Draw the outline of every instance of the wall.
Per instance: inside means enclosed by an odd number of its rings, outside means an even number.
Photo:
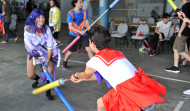
[[[61,7],[62,15],[62,23],[66,23],[67,19],[67,17],[68,11],[72,9],[71,2],[71,0],[60,0],[61,5],[60,9]]]

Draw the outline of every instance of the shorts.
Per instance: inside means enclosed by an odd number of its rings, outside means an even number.
[[[187,46],[189,51],[190,43],[190,37],[188,37],[186,41],[187,41]]]
[[[79,42],[81,43],[82,47],[89,47],[89,41],[87,37],[85,36],[81,37],[80,38],[69,50],[71,52],[76,52],[78,48]],[[69,35],[68,43],[70,44],[76,37],[71,35]]]
[[[51,35],[53,35],[54,39],[58,39],[59,32],[55,32]],[[52,33],[54,31],[53,27],[50,27]]]
[[[178,52],[179,53],[185,52],[185,49],[186,41],[188,37],[181,35],[183,36],[179,37],[177,36],[174,42],[173,49],[176,49]]]

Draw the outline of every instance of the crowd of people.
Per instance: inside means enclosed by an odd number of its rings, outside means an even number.
[[[132,111],[149,110],[153,108],[155,103],[161,103],[165,101],[159,94],[166,96],[166,91],[165,87],[154,80],[150,77],[140,68],[137,70],[129,61],[122,52],[109,48],[109,42],[112,40],[108,30],[102,26],[96,26],[90,27],[90,25],[93,21],[91,2],[94,0],[72,0],[71,4],[73,8],[68,12],[67,19],[69,32],[68,45],[78,36],[81,35],[80,39],[68,50],[64,57],[62,68],[66,69],[68,68],[67,63],[71,55],[79,49],[85,48],[88,54],[89,60],[84,71],[72,74],[71,79],[74,83],[78,83],[82,81],[91,81],[95,80],[100,81],[105,79],[109,87],[113,87],[110,91],[102,97],[97,100],[97,111],[121,111],[119,110],[127,111]],[[57,0],[50,0],[49,23],[47,26],[45,22],[45,13],[40,9],[32,10],[32,7],[28,8],[28,16],[24,28],[24,39],[25,47],[28,53],[27,58],[27,76],[35,82],[31,85],[35,89],[40,82],[44,82],[51,83],[47,79],[43,72],[41,76],[35,73],[36,68],[36,64],[41,64],[41,60],[44,62],[44,66],[41,65],[42,70],[46,68],[51,75],[55,80],[55,66],[60,67],[61,58],[59,46],[63,44],[59,38],[59,33],[61,29],[61,12]],[[185,50],[185,44],[188,43],[189,50],[190,48],[189,42],[190,28],[190,5],[187,0],[180,0],[183,4],[181,11],[177,13],[180,19],[180,29],[174,43],[173,49],[174,55],[174,66],[164,69],[169,72],[179,73],[179,55],[185,57],[185,60],[180,64],[185,65],[190,61],[190,55]],[[175,27],[170,20],[170,14],[164,13],[162,17],[162,21],[158,22],[155,30],[155,34],[150,43],[151,51],[151,56],[154,56],[157,47],[158,41],[167,37],[171,27]],[[9,33],[15,37],[15,42],[17,42],[19,38],[18,36],[9,30],[10,18],[12,11],[11,5],[5,0],[1,0],[3,3],[2,14],[5,18],[5,25],[6,39],[0,43],[4,44],[8,43],[9,37]],[[46,91],[46,95],[49,100],[53,100],[54,98],[51,94],[51,90]],[[33,0],[29,0],[27,6],[29,7]],[[190,95],[190,89],[184,92]],[[88,34],[84,31],[88,29]]]

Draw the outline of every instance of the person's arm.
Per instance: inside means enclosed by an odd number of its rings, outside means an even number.
[[[5,11],[5,5],[3,5],[2,10],[2,16],[5,16],[6,12]]]
[[[52,55],[52,51],[54,51],[52,49],[48,49],[47,58],[45,62],[49,62]]]
[[[84,72],[78,72],[74,73],[71,77],[71,81],[74,81],[72,82],[77,83],[83,81],[92,81],[97,80],[95,74],[94,73],[96,70],[87,66],[86,67],[86,68]]]
[[[56,11],[55,11],[53,19],[54,19],[54,30],[56,30],[57,23],[58,24],[61,20],[60,19],[61,13],[58,8],[57,10],[56,8]]]
[[[185,18],[184,17],[183,22],[188,23],[190,24],[190,19],[189,18]],[[190,28],[190,25],[188,25],[188,28]]]
[[[86,20],[85,23],[85,27],[88,29],[86,30],[90,30],[90,24],[89,20]]]
[[[55,41],[52,35],[50,28],[48,26],[47,33],[48,37],[46,42],[47,44],[47,51],[48,49],[47,54],[47,58],[45,62],[49,62],[52,55],[52,53]]]
[[[87,11],[88,7],[88,1],[83,1],[83,8],[81,8]]]
[[[156,33],[160,35],[161,33],[159,31],[159,27],[156,27],[155,30]]]
[[[87,12],[86,11],[86,15],[85,26],[87,30],[90,30],[90,24]]]
[[[183,22],[180,29],[178,33],[178,36],[181,37],[181,33],[182,33],[186,26],[186,22]]]

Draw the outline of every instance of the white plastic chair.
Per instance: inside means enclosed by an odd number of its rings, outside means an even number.
[[[154,24],[155,22],[154,18],[150,17],[147,19],[147,24]]]
[[[117,32],[112,34],[111,33],[111,37],[115,38],[115,42],[117,46],[117,39],[120,39],[120,44],[121,42],[121,41],[124,37],[124,43],[126,39],[125,38],[126,34],[128,30],[128,25],[126,23],[123,23],[119,24],[119,25],[117,29]]]
[[[144,35],[142,36],[135,35],[131,36],[131,41],[132,39],[135,40],[135,49],[136,47],[136,41],[139,40],[141,41],[147,38],[149,34],[149,26],[146,24],[142,24],[138,26],[137,31],[140,31],[141,35],[142,34]]]
[[[133,23],[139,23],[140,22],[140,18],[133,18]]]

